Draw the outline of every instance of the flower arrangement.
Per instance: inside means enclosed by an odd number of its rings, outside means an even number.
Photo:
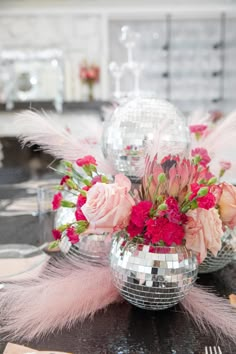
[[[57,244],[65,235],[73,243],[79,242],[80,238],[93,233],[101,234],[106,233],[112,234],[116,233],[124,238],[123,247],[131,243],[139,243],[156,246],[184,245],[196,253],[200,263],[205,259],[208,249],[216,256],[221,247],[221,240],[225,227],[233,228],[236,224],[236,187],[226,183],[219,183],[214,175],[210,171],[209,165],[210,159],[206,150],[192,150],[192,157],[188,159],[169,155],[159,161],[157,156],[153,161],[146,160],[146,168],[139,190],[132,191],[131,181],[125,176],[120,173],[112,179],[98,172],[95,159],[91,156],[76,160],[75,164],[64,162],[67,174],[61,179],[60,190],[54,197],[53,208],[66,207],[75,208],[75,221],[70,224],[62,225],[52,231]],[[73,202],[64,200],[61,191],[66,190],[76,195],[77,201]]]
[[[89,100],[93,100],[93,85],[99,81],[100,74],[100,70],[98,66],[91,64],[87,64],[85,61],[81,66],[80,68],[79,75],[82,82],[88,86],[89,90]]]

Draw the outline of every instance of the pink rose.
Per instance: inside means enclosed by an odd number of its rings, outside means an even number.
[[[81,209],[89,223],[89,226],[86,232],[93,233],[111,232],[123,229],[128,225],[132,207],[135,203],[129,192],[131,188],[131,183],[129,179],[121,174],[115,177],[115,182],[111,184],[101,183],[97,183],[91,187],[87,194],[87,200]]]
[[[222,193],[218,203],[220,210],[221,220],[222,218],[223,223],[232,229],[236,226],[236,187],[232,185],[225,182],[220,185],[222,189]]]
[[[216,256],[221,247],[221,238],[223,234],[222,222],[216,209],[213,208],[208,210],[200,208],[195,209],[187,211],[188,221],[185,226],[185,231],[186,247],[199,254],[200,256],[200,263],[204,260],[207,254],[207,250],[209,250]]]

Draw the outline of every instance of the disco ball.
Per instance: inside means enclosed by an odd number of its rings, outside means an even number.
[[[214,272],[223,268],[230,263],[235,259],[236,261],[236,228],[232,229],[234,230],[228,228],[225,232],[222,238],[222,246],[218,253],[216,257],[209,251],[208,250],[207,256],[204,260],[199,266],[199,273],[209,273]]]
[[[121,237],[113,240],[110,257],[110,264],[114,283],[121,294],[127,301],[136,306],[144,309],[153,310],[162,310],[174,306],[186,296],[192,288],[197,277],[198,265],[197,260],[194,254],[184,246],[165,247],[157,246],[156,247],[142,244],[129,244],[122,252],[122,244],[125,240]]]
[[[180,156],[188,156],[190,137],[186,118],[170,103],[164,100],[153,98],[136,98],[127,102],[116,108],[110,118],[105,124],[103,138],[103,150],[105,157],[112,161],[116,170],[126,175],[131,178],[138,178],[137,167],[140,159],[144,157],[148,147],[153,149],[153,153],[157,153],[160,158],[169,153],[176,154],[180,154]]]

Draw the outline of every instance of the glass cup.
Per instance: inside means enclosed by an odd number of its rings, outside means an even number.
[[[52,231],[54,227],[55,223],[55,217],[56,213],[57,212],[52,209],[52,201],[54,196],[57,192],[55,186],[55,182],[53,183],[47,184],[39,186],[37,192],[38,209],[39,225],[39,230],[40,234],[39,236],[41,247],[41,249],[44,245],[46,249],[48,245],[51,241],[53,241]]]

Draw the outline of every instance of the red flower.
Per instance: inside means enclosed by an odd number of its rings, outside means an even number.
[[[80,194],[78,197],[77,202],[77,207],[81,207],[80,208],[86,203],[87,198],[84,196]]]
[[[131,222],[130,222],[127,228],[127,232],[128,232],[131,238],[135,238],[134,237],[139,235],[142,234],[143,228],[144,227],[139,227]]]
[[[79,242],[79,237],[77,233],[76,235],[75,229],[72,227],[70,227],[68,228],[66,233],[69,240],[72,244],[74,244],[78,242]]]
[[[55,194],[52,202],[52,206],[53,210],[55,210],[59,208],[62,200],[63,198],[61,193],[60,192],[56,194]]]
[[[61,238],[61,232],[57,229],[53,229],[52,232],[52,234],[55,240],[60,240]]]
[[[205,209],[207,209],[207,210],[211,208],[215,207],[216,201],[216,199],[214,195],[210,192],[208,192],[208,194],[206,196],[200,197],[197,199],[198,207]]]
[[[168,197],[165,202],[168,207],[169,208],[165,211],[167,215],[169,221],[175,223],[184,223],[186,222],[186,218],[183,216],[186,214],[181,213],[179,209],[179,206],[177,200],[173,197]]]
[[[69,179],[71,178],[67,175],[63,176],[63,177],[60,182],[60,185],[64,185],[68,179]]]
[[[150,210],[152,206],[152,203],[149,201],[142,201],[136,205],[132,207],[131,218],[130,217],[131,222],[137,226],[139,228],[143,228],[145,224],[145,222],[149,215]]]
[[[189,198],[189,200],[193,200],[196,197],[198,192],[201,187],[205,187],[204,186],[203,184],[194,183],[193,182],[190,186],[192,193]]]
[[[199,164],[205,167],[208,165],[211,160],[211,159],[208,154],[207,150],[204,148],[196,148],[191,151],[192,158],[193,157],[194,157],[198,156],[200,160],[199,163]]]
[[[147,236],[151,236],[151,239],[153,244],[157,243],[161,241],[164,241],[167,246],[171,246],[174,243],[178,245],[182,242],[184,235],[184,231],[183,226],[169,221],[167,218],[161,217],[162,218],[150,219],[148,220],[147,225]]]
[[[189,128],[191,133],[197,133],[201,134],[207,129],[207,125],[201,124],[197,125],[190,125]]]
[[[168,219],[164,217],[158,217],[160,218],[153,219],[149,219],[146,223],[147,228],[146,235],[151,238],[153,244],[158,242],[162,240],[163,238],[163,232],[164,226],[168,223],[169,223]]]
[[[85,157],[76,160],[76,164],[81,167],[83,167],[85,165],[91,165],[89,164],[97,165],[97,163],[94,157],[90,155],[86,156],[83,156]]]
[[[79,221],[83,220],[87,221],[87,220],[81,209],[77,209],[75,213],[76,220]]]
[[[81,208],[86,202],[87,199],[85,195],[84,197],[82,194],[79,194],[77,201],[77,207]],[[84,186],[82,189],[82,190],[87,191],[91,188],[87,186]]]
[[[174,243],[179,246],[182,242],[183,238],[185,234],[184,231],[183,226],[172,222],[168,222],[164,227],[162,231],[163,238],[162,239],[165,243],[168,246],[170,246]]]

